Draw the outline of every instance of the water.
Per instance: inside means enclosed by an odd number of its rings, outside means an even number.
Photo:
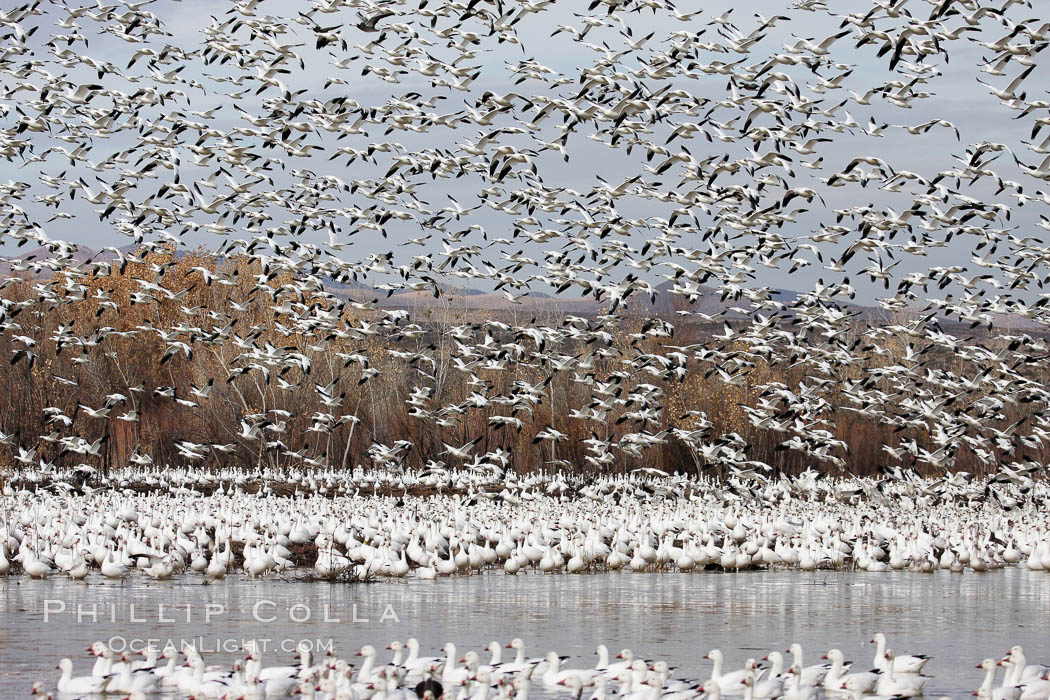
[[[91,662],[84,649],[98,639],[131,644],[193,641],[208,651],[208,663],[232,663],[243,639],[266,640],[265,665],[287,663],[302,639],[321,649],[330,644],[345,659],[366,642],[381,650],[392,640],[418,636],[425,655],[437,655],[445,640],[478,652],[491,641],[523,637],[530,657],[553,649],[572,656],[569,667],[594,666],[596,644],[605,643],[613,655],[626,646],[645,657],[665,660],[677,668],[676,677],[706,678],[711,665],[699,657],[716,646],[726,653],[728,669],[800,641],[811,664],[830,647],[840,647],[859,669],[868,669],[874,646],[867,643],[874,632],[883,630],[898,653],[929,653],[927,696],[965,697],[979,685],[983,673],[973,667],[985,657],[999,658],[1012,644],[1023,644],[1030,662],[1050,660],[1047,614],[1050,610],[1050,578],[1045,573],[1015,568],[979,574],[887,572],[883,574],[778,572],[555,575],[505,576],[499,572],[427,582],[414,580],[349,585],[231,577],[207,586],[190,577],[163,582],[134,578],[122,584],[92,578],[91,586],[59,578],[37,581],[18,576],[0,581],[0,697],[23,696],[36,679],[54,687],[57,661],[64,656],[74,659],[74,676],[89,672]]]

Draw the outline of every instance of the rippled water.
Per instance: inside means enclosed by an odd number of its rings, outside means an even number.
[[[1024,644],[1030,661],[1050,661],[1050,575],[1016,568],[980,574],[838,573],[765,572],[668,574],[521,575],[514,577],[493,573],[428,582],[412,580],[353,585],[231,578],[205,586],[190,578],[158,583],[137,578],[122,584],[97,580],[88,585],[57,578],[39,581],[20,577],[0,580],[0,697],[22,696],[36,679],[54,687],[58,658],[73,657],[75,676],[88,672],[91,663],[84,648],[97,639],[133,643],[191,640],[209,651],[208,663],[231,663],[243,639],[269,640],[265,664],[286,663],[300,639],[322,647],[330,643],[345,658],[366,642],[382,649],[390,640],[418,636],[427,655],[435,655],[447,639],[463,649],[480,649],[493,639],[524,638],[530,656],[553,650],[574,656],[569,666],[592,666],[596,644],[606,643],[614,655],[623,646],[678,667],[677,676],[707,678],[710,665],[699,657],[715,646],[724,650],[729,668],[800,641],[813,664],[826,649],[838,647],[865,669],[872,656],[871,633],[883,630],[898,653],[930,653],[928,695],[961,698],[980,685],[981,672],[973,667],[984,657],[1002,655],[1012,644]]]

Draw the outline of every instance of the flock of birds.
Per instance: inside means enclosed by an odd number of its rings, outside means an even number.
[[[433,474],[340,472],[310,475],[284,496],[265,486],[250,492],[230,474],[210,475],[211,485],[184,486],[186,475],[159,470],[115,476],[126,488],[56,483],[31,489],[5,486],[0,517],[0,574],[19,572],[34,578],[61,576],[98,583],[136,576],[159,580],[186,575],[212,581],[234,574],[256,577],[285,575],[333,580],[364,580],[381,577],[430,579],[495,569],[510,574],[631,570],[636,572],[791,568],[806,571],[828,568],[881,572],[987,571],[1013,565],[1050,572],[1050,519],[1041,505],[1050,494],[1050,482],[997,486],[1014,503],[1026,488],[1028,501],[1009,510],[984,496],[992,480],[827,478],[815,471],[770,482],[662,476],[644,472],[598,479],[537,474],[500,480],[466,471],[439,484]],[[409,490],[424,482],[434,491],[412,496]],[[154,490],[139,487],[152,480]]]
[[[1027,0],[882,0],[843,15],[821,0],[798,0],[773,17],[681,10],[669,0],[595,0],[577,13],[545,0],[310,0],[286,17],[272,0],[239,0],[197,17],[177,3],[32,0],[0,12],[0,154],[20,177],[0,186],[2,242],[38,251],[8,260],[9,282],[29,279],[26,298],[0,298],[0,326],[10,364],[50,373],[73,403],[44,408],[44,432],[0,435],[19,465],[50,468],[74,458],[95,469],[107,453],[111,426],[139,423],[153,401],[169,400],[190,413],[233,402],[241,414],[225,443],[174,435],[179,462],[221,466],[233,453],[313,468],[325,468],[330,453],[281,434],[293,412],[280,398],[313,383],[317,408],[308,429],[320,439],[357,420],[354,397],[393,355],[412,416],[445,441],[444,451],[422,457],[436,468],[465,465],[502,472],[513,457],[504,451],[475,452],[477,437],[460,431],[468,414],[483,413],[493,429],[518,428],[547,401],[551,376],[571,377],[591,398],[563,409],[533,436],[555,465],[601,470],[681,442],[706,466],[747,471],[775,466],[754,458],[740,433],[719,433],[715,417],[699,412],[669,416],[668,387],[694,374],[753,389],[759,399],[745,411],[751,426],[816,466],[849,470],[849,446],[833,429],[845,414],[890,427],[899,441],[885,445],[887,465],[949,471],[962,452],[983,470],[1030,473],[1050,438],[1047,384],[1047,249],[1050,103],[1033,94],[1050,29]],[[460,282],[503,293],[510,308],[541,292],[592,297],[600,313],[538,321],[449,324],[436,338],[422,311],[382,306],[374,290],[411,299],[445,295]],[[97,405],[74,400],[95,365],[121,362],[114,343],[130,338],[159,343],[162,364],[212,354],[227,372],[183,391],[125,376]],[[712,322],[724,328],[707,342],[676,346],[671,318],[648,317],[626,346],[613,341],[627,306],[659,294],[677,300],[681,322]],[[930,114],[939,82],[997,125],[969,143],[972,126]],[[215,240],[214,265],[198,266],[184,283],[148,254]],[[400,467],[413,441],[376,426],[368,458],[383,469]],[[557,445],[568,439],[564,416],[593,429],[583,465],[557,459]],[[75,238],[93,226],[131,248],[111,245],[84,260]],[[117,329],[127,307],[152,308],[177,305],[176,315]],[[230,288],[230,309],[186,305],[192,290]],[[784,296],[762,276],[777,270],[795,280],[818,278],[811,289]],[[889,323],[865,322],[853,302],[870,287]],[[126,300],[114,291],[111,278],[132,263],[144,267]],[[469,398],[444,403],[445,369],[470,382]],[[97,321],[89,328],[69,321],[69,309],[83,301],[98,303]],[[795,386],[760,378],[757,367],[805,370]],[[546,380],[496,382],[523,367],[538,368]],[[268,323],[238,328],[239,310],[263,312]],[[994,339],[957,334],[958,327],[1006,329]],[[335,339],[379,348],[328,354]],[[235,258],[258,266],[253,279],[239,280]],[[36,364],[46,346],[63,357],[46,368]],[[367,290],[364,297],[336,293],[348,284]],[[627,429],[613,439],[605,429],[611,421]],[[264,330],[289,338],[285,344],[263,339]],[[702,297],[724,303],[707,314]],[[546,26],[542,52],[531,38]],[[353,364],[357,388],[343,374]]]
[[[87,651],[97,659],[90,675],[73,677],[72,660],[63,658],[58,667],[62,672],[57,686],[60,694],[88,695],[117,694],[132,698],[148,697],[155,693],[186,693],[190,699],[219,698],[230,700],[300,696],[306,698],[350,700],[441,700],[528,699],[532,687],[544,695],[587,696],[593,700],[631,699],[640,700],[740,697],[746,700],[760,699],[813,700],[823,697],[852,698],[907,698],[921,696],[929,677],[921,673],[931,657],[896,653],[887,647],[885,635],[877,632],[871,640],[877,646],[870,670],[846,661],[840,649],[830,649],[818,664],[805,665],[802,646],[794,642],[786,652],[772,651],[759,661],[749,658],[741,669],[726,668],[723,651],[715,648],[702,657],[712,663],[706,679],[677,678],[667,662],[644,659],[625,648],[612,658],[605,644],[598,645],[594,667],[570,668],[563,664],[569,658],[552,651],[543,656],[529,658],[520,637],[505,645],[495,640],[485,649],[492,656],[485,664],[476,650],[461,654],[454,643],[446,642],[439,657],[420,656],[420,644],[415,638],[387,645],[393,657],[384,663],[373,645],[363,646],[350,661],[330,653],[318,659],[308,646],[300,645],[297,665],[266,667],[255,644],[245,643],[245,655],[230,666],[208,666],[196,648],[141,651],[144,660],[133,660],[108,648],[104,642],[94,642]],[[1050,666],[1029,663],[1021,646],[1013,646],[1001,660],[985,659],[979,666],[987,675],[974,695],[987,700],[1043,700],[1050,696]],[[40,680],[31,688],[34,695],[50,697]],[[999,666],[1005,669],[1002,685],[994,685]],[[504,649],[513,649],[514,659],[504,659]],[[353,660],[363,659],[355,671]]]
[[[0,440],[17,467],[2,480],[0,571],[85,580],[300,573],[324,577],[436,577],[500,567],[505,573],[847,567],[870,571],[983,571],[1009,565],[1050,571],[1044,455],[1050,439],[1048,368],[1050,193],[1050,102],[1035,93],[1050,26],[1028,0],[875,0],[848,13],[822,0],[795,0],[770,18],[736,9],[683,11],[670,0],[597,0],[572,8],[544,0],[236,0],[202,10],[152,0],[32,0],[0,9],[0,153],[12,178],[0,185],[0,245],[10,252],[0,294],[0,348],[12,368],[62,385],[64,401],[44,408],[32,431],[1,426]],[[475,652],[421,660],[415,647],[380,666],[367,646],[360,670],[334,658],[273,670],[253,651],[231,668],[211,669],[189,649],[185,668],[158,654],[136,664],[97,644],[93,674],[77,677],[63,660],[59,693],[144,695],[173,689],[204,697],[527,697],[531,682],[605,698],[720,697],[914,696],[923,692],[922,657],[896,655],[880,640],[873,670],[847,671],[838,651],[822,667],[770,653],[771,668],[724,672],[721,652],[707,681],[674,680],[666,663],[602,656],[594,669],[563,669],[558,657],[480,660]],[[160,465],[136,450],[125,469],[103,470],[113,426],[137,424],[162,401],[202,416],[215,405],[238,407],[227,442],[203,442],[172,432],[179,463]],[[329,462],[331,435],[359,421],[360,397],[383,380],[402,386],[411,417],[444,445],[406,469],[413,440],[373,425],[366,468],[338,469]],[[815,468],[790,477],[752,454],[748,439],[700,410],[672,416],[671,389],[695,375],[754,392],[745,420]],[[221,365],[225,376],[197,377],[189,390],[128,375],[85,404],[86,385],[131,365],[116,349],[129,340],[159,344],[164,370],[204,355]],[[544,413],[552,418],[531,437],[554,471],[520,476],[507,449],[477,450],[481,438],[461,430],[472,414],[507,432]],[[1014,648],[1002,661],[986,660],[980,698],[1050,698],[1048,673]],[[880,478],[849,477],[850,444],[834,431],[849,416],[892,431]],[[435,324],[427,319],[461,283],[503,295],[507,318]],[[652,457],[673,441],[726,478],[668,476]],[[589,298],[596,311],[524,321],[539,294]],[[210,261],[180,278],[152,253],[181,253],[206,242]],[[557,458],[569,421],[590,431],[582,465]],[[703,343],[679,344],[673,322],[722,328]],[[193,306],[192,293],[203,288],[228,290],[229,308]],[[553,377],[567,377],[588,399],[559,408]],[[647,467],[630,474],[583,478],[574,471],[606,472],[627,460]],[[296,416],[311,415],[307,438],[285,434]],[[462,377],[471,394],[449,400],[448,376]],[[73,311],[86,302],[98,306],[90,328]],[[988,477],[955,471],[962,453]],[[810,288],[785,294],[771,281],[786,279]],[[224,464],[247,453],[254,472]],[[127,295],[113,280],[136,269]],[[870,296],[882,322],[856,305]],[[304,387],[314,406],[286,400]],[[85,257],[83,238],[108,243]],[[131,306],[151,320],[125,325]]]

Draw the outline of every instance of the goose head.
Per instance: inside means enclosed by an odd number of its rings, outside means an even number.
[[[476,671],[480,662],[478,654],[473,651],[469,651],[461,657],[459,661],[467,666],[467,668]]]
[[[837,648],[833,648],[823,655],[822,658],[832,661],[834,663],[839,663],[843,661],[844,657],[841,651]]]
[[[665,677],[670,673],[670,668],[666,661],[658,661],[649,669],[659,675]]]
[[[721,688],[718,682],[714,680],[708,680],[701,685],[699,689],[705,694],[707,698],[711,698],[713,700],[719,700],[721,693]]]

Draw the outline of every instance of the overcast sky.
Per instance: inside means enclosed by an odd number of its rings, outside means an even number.
[[[582,43],[564,31],[550,35],[559,24],[583,27],[580,15],[604,16],[583,2],[562,2],[526,17],[514,27],[522,43],[498,42],[496,36],[479,35],[475,56],[463,59],[459,51],[439,43],[422,47],[435,59],[476,66],[480,75],[465,92],[435,85],[412,71],[393,84],[361,71],[366,64],[391,68],[391,64],[358,48],[378,36],[356,29],[354,8],[313,15],[323,27],[336,27],[349,49],[333,44],[316,51],[313,31],[295,21],[309,3],[263,0],[253,7],[255,16],[281,18],[288,30],[279,43],[304,44],[293,49],[304,61],[281,64],[292,72],[279,76],[291,91],[306,90],[297,100],[349,97],[365,108],[414,91],[433,102],[437,115],[475,109],[482,92],[572,96],[580,92],[581,71],[598,60],[602,43],[617,52],[649,33],[654,34],[639,51],[622,59],[631,68],[652,51],[666,49],[675,32],[703,32],[702,41],[727,43],[711,20],[733,7],[730,19],[744,36],[761,22],[755,15],[786,15],[744,54],[708,52],[700,60],[760,64],[804,37],[819,42],[839,30],[839,20],[825,12],[794,9],[785,2],[703,3],[703,12],[684,22],[665,11],[628,13],[623,24],[594,28]],[[1043,157],[1024,148],[1032,120],[1021,120],[977,79],[1001,86],[1020,70],[1010,65],[1008,78],[994,77],[979,70],[994,53],[970,40],[993,41],[1010,32],[996,18],[985,18],[975,30],[943,45],[948,52],[925,59],[938,70],[914,88],[931,94],[902,109],[877,96],[866,106],[849,97],[903,76],[888,69],[888,57],[876,58],[877,43],[857,48],[852,34],[834,43],[831,56],[847,68],[820,70],[825,79],[850,70],[839,92],[823,96],[808,88],[819,80],[806,66],[778,66],[810,99],[824,99],[825,110],[849,99],[833,118],[888,126],[876,137],[859,128],[819,135],[833,140],[819,146],[824,168],[812,171],[796,164],[818,157],[793,153],[793,176],[778,167],[763,171],[816,190],[826,202],[796,200],[786,208],[806,208],[784,236],[805,235],[835,221],[833,210],[868,205],[903,212],[912,205],[915,188],[896,193],[855,184],[832,188],[821,182],[860,154],[882,157],[896,170],[910,170],[931,180],[938,172],[955,168],[968,144],[990,141],[1007,144],[1025,163],[1039,163]],[[170,85],[158,84],[144,57],[127,66],[141,45],[98,32],[101,25],[85,17],[74,20],[89,43],[77,41],[68,50],[117,66],[122,74],[99,77],[88,65],[67,60],[64,66],[48,44],[54,34],[69,34],[67,11],[44,4],[39,30],[28,40],[33,53],[18,59],[40,61],[38,69],[78,84],[97,83],[130,95],[143,86],[182,90],[186,95],[139,112],[144,124],[175,111],[223,132],[250,125],[245,114],[260,115],[272,91],[255,96],[259,83],[250,79],[239,86],[219,80],[257,72],[232,65],[206,64],[201,56],[156,68],[158,75],[185,65]],[[84,180],[91,189],[101,180],[111,183],[140,156],[113,170],[96,171],[81,163],[73,166],[51,146],[71,149],[88,142],[92,163],[139,144],[135,128],[68,142],[60,132],[24,132],[40,161],[25,163],[18,157],[1,163],[3,178],[32,184],[31,195],[19,202],[44,228],[48,235],[96,248],[127,244],[129,239],[114,228],[115,216],[102,222],[80,192],[72,202],[63,188],[60,211],[74,217],[50,220],[55,210],[31,199],[34,195],[55,193],[40,184],[40,174]],[[292,185],[296,167],[348,181],[383,178],[398,154],[377,154],[375,164],[330,157],[341,147],[367,148],[369,144],[390,141],[404,145],[405,154],[425,148],[455,150],[494,127],[517,125],[509,115],[501,115],[488,127],[465,121],[454,128],[434,127],[421,134],[399,131],[384,135],[382,125],[366,125],[367,133],[336,140],[328,133],[308,133],[307,142],[321,146],[307,158],[289,158],[270,149],[258,153],[283,159],[288,170],[273,169],[274,184],[260,183],[258,191]],[[615,186],[634,174],[673,190],[681,172],[678,165],[660,176],[647,172],[644,149],[613,148],[588,138],[594,125],[580,124],[568,142],[569,162],[552,150],[534,156],[543,184],[587,192],[603,179]],[[231,3],[163,0],[143,8],[158,16],[171,37],[153,37],[148,46],[159,51],[165,42],[189,51],[201,48],[207,26],[241,16]],[[343,260],[363,260],[370,254],[392,251],[398,263],[411,262],[411,256],[443,249],[437,236],[416,247],[405,242],[426,233],[415,221],[389,222],[386,239],[373,230],[339,230]],[[182,132],[173,150],[181,159],[176,171],[159,170],[126,195],[138,201],[157,196],[162,182],[206,180],[217,168],[192,164],[195,133]],[[484,179],[469,176],[456,179],[419,178],[414,195],[435,211],[450,205],[452,196],[464,207],[477,206]],[[450,230],[482,226],[463,240],[485,245],[491,237],[509,237],[523,210],[512,216],[482,205],[449,225]],[[1020,208],[1007,191],[996,195],[994,186],[982,183],[964,191],[973,198],[1012,206],[1011,220],[991,224],[1040,237],[1038,204]],[[936,265],[969,265],[975,240],[964,236],[928,256],[902,255],[894,277]],[[820,278],[838,278],[816,261],[795,273],[758,266],[752,285],[804,289]],[[12,91],[21,80],[41,85],[41,74],[19,78],[6,73],[0,81],[7,89],[5,127],[13,127],[24,113],[35,117],[31,91]],[[697,139],[673,141],[669,149],[687,148],[695,158],[746,156],[748,143]],[[728,77],[716,74],[695,78],[676,77],[671,85],[715,102],[731,94]],[[564,76],[567,84],[554,88],[531,80],[515,86],[516,75],[508,67],[530,58]],[[481,258],[495,265],[507,264],[500,257],[520,250],[536,259],[566,243],[526,244],[516,240],[487,249]],[[627,217],[669,216],[675,205],[626,196],[616,206]],[[850,275],[864,303],[886,292],[880,285],[866,284],[857,272],[869,262],[862,253],[852,261]],[[219,247],[224,238],[194,230],[182,236],[187,246]],[[1009,152],[990,166],[1004,178],[1023,180]],[[1025,81],[1029,100],[1044,98],[1045,73],[1038,69]],[[958,130],[939,126],[912,136],[899,125],[918,125],[933,119],[949,120]],[[333,207],[366,207],[373,202],[360,194],[341,193]],[[868,12],[871,2],[831,2],[835,13]],[[535,149],[537,140],[527,135],[501,135],[498,142]],[[663,145],[680,116],[671,124],[657,124],[649,139]],[[428,18],[411,13],[384,21],[429,26]],[[243,28],[234,35],[248,48],[267,45]],[[623,239],[638,250],[652,231],[635,230]],[[662,268],[647,272],[620,266],[612,278],[634,273],[656,280]],[[1027,18],[1033,11],[1017,4],[1006,13],[1014,21]],[[557,214],[537,213],[540,228],[556,228]],[[825,246],[825,262],[855,239],[847,235],[842,244]],[[919,17],[929,14],[928,4],[914,0],[907,4]],[[752,182],[746,172],[721,178],[719,183]],[[554,139],[559,119],[550,119],[541,134]],[[219,176],[219,189],[202,189],[205,199],[221,194],[226,182]],[[220,217],[198,212],[196,224],[214,223]],[[492,286],[482,280],[445,280],[477,287]],[[773,117],[760,114],[755,123],[774,127]],[[90,106],[104,111],[112,103],[101,97]],[[274,223],[290,219],[274,204]],[[1038,181],[1028,179],[1026,193],[1036,196]],[[322,231],[308,239],[321,244],[329,239]],[[687,12],[701,3],[680,3],[677,10]],[[388,35],[383,46],[393,48],[401,41]],[[704,211],[695,212],[702,225],[711,223]],[[961,18],[945,20],[948,27],[962,26]],[[715,120],[731,115],[731,111],[715,111]],[[333,64],[355,56],[345,69]],[[245,91],[237,101],[223,93]],[[206,118],[190,114],[215,109]],[[332,77],[344,82],[324,86]],[[236,230],[232,238],[251,237]]]

